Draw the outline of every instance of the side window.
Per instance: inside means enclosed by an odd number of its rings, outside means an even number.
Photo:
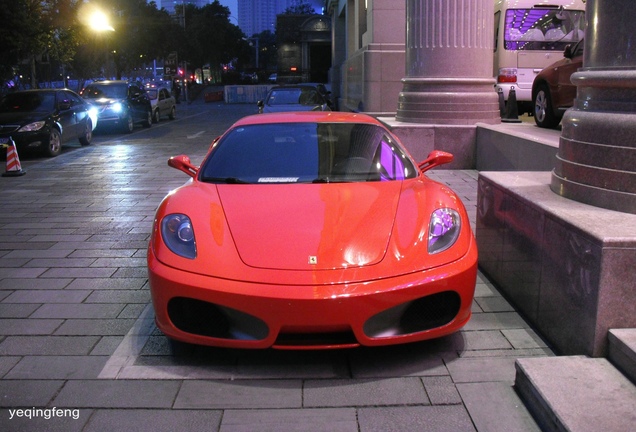
[[[385,135],[380,143],[379,150],[379,163],[381,167],[380,174],[380,178],[383,180],[404,180],[406,172],[404,162],[403,163],[404,156],[401,152],[397,151],[396,147],[392,145],[390,140]]]
[[[74,106],[82,104],[81,100],[75,95],[69,92],[64,92],[64,99],[66,99],[70,101],[71,102],[71,106]]]
[[[143,93],[141,89],[135,85],[130,85],[129,88],[129,92],[130,96],[134,98],[137,97]]]

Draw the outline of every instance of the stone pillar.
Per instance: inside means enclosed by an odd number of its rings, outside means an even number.
[[[480,122],[493,124],[501,122],[497,94],[494,89],[492,62],[494,35],[494,4],[492,0],[406,0],[406,75],[403,79],[403,89],[399,96],[396,121],[407,122],[455,125],[470,125]]]
[[[633,25],[636,20],[636,11],[633,0],[588,0],[586,7],[586,18],[587,24],[584,50],[583,67],[572,76],[571,80],[577,87],[577,96],[573,108],[567,111],[562,121],[562,131],[556,164],[552,174],[551,189],[556,193],[570,199],[603,208],[636,214],[636,46]]]

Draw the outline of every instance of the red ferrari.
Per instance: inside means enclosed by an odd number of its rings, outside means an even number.
[[[377,119],[361,114],[334,112],[297,112],[248,116],[240,120],[212,144],[200,167],[193,165],[185,154],[171,158],[168,164],[187,173],[193,179],[171,193],[161,202],[156,214],[148,252],[148,271],[157,327],[170,338],[188,343],[239,348],[317,349],[396,344],[435,338],[458,331],[470,320],[477,270],[477,248],[464,206],[457,195],[446,186],[429,179],[423,172],[453,159],[451,154],[435,150],[418,166],[399,142]]]

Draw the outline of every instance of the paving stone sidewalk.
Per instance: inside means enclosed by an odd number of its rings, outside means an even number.
[[[169,156],[182,152],[183,142],[166,139],[147,140],[141,131],[120,142],[116,139],[33,164],[22,178],[0,178],[0,431],[9,431],[325,431],[367,432],[376,431],[539,431],[513,389],[514,362],[517,357],[553,355],[550,350],[482,273],[477,282],[472,321],[460,332],[441,339],[397,347],[311,352],[225,350],[169,343],[154,326],[146,273],[146,250],[155,209],[163,196],[188,178],[165,164]],[[460,194],[468,208],[474,229],[477,193],[477,171],[433,170],[431,177],[449,185]],[[221,131],[246,112],[241,106],[196,104],[182,108],[184,113],[202,111],[213,124],[214,131]],[[193,161],[204,156],[209,141],[187,147]]]

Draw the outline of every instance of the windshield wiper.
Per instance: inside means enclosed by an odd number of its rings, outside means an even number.
[[[328,177],[320,177],[311,181],[311,183],[330,183],[333,181]]]
[[[235,177],[204,177],[203,176],[202,181],[206,182],[215,183],[236,184],[248,184],[249,182],[240,179]]]

